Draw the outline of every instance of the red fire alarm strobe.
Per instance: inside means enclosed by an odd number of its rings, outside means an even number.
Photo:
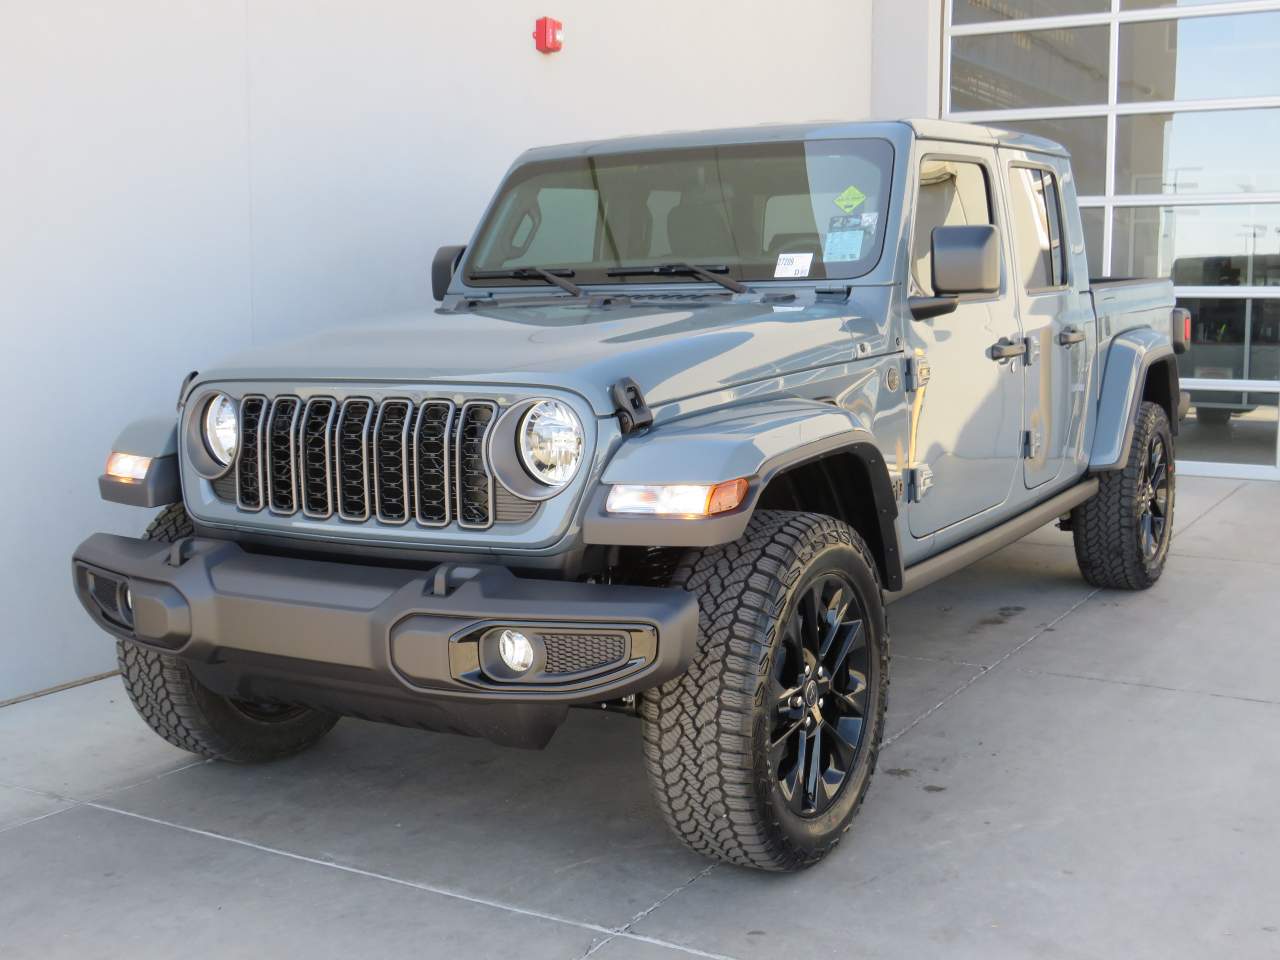
[[[563,45],[563,23],[550,17],[542,17],[536,21],[534,35],[536,49],[540,52],[546,54],[557,52],[561,50]]]

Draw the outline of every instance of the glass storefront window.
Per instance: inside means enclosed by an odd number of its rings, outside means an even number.
[[[1192,314],[1192,337],[1188,351],[1178,358],[1180,376],[1185,379],[1243,380],[1280,380],[1280,300],[1255,300],[1216,298],[1181,298],[1178,303]],[[1241,407],[1249,397],[1239,391],[1198,391],[1204,406]]]
[[[1083,196],[1102,195],[1105,191],[1106,155],[1106,117],[1089,117],[1018,121],[997,124],[1002,127],[1050,139],[1063,145],[1071,153],[1077,193]]]
[[[1103,265],[1103,239],[1105,220],[1105,209],[1095,207],[1082,207],[1080,211],[1090,277],[1102,277],[1105,272]]]
[[[1121,10],[1152,9],[1184,6],[1196,6],[1232,2],[1236,0],[1121,0]]]
[[[1008,21],[1030,18],[1103,12],[1110,9],[1110,0],[953,0],[953,22],[957,25]]]
[[[1125,207],[1115,209],[1113,225],[1111,269],[1112,276],[1171,276],[1178,286],[1275,286],[1280,295],[1280,204],[1257,205],[1236,204],[1215,206]]]
[[[1040,30],[954,38],[952,42],[951,111],[984,110],[1082,104],[1106,104],[1108,97],[1109,28],[1104,25],[1065,29]]]
[[[1270,466],[1277,462],[1277,410],[1275,394],[1238,394],[1226,399],[1219,393],[1192,391],[1193,414],[1182,423],[1177,442],[1177,457],[1179,461],[1191,461]]]
[[[1140,102],[1247,97],[1280,94],[1280,11],[1213,17],[1205,17],[1120,24],[1118,94],[1120,102]]]
[[[1116,142],[1116,194],[1207,194],[1280,192],[1280,109],[1242,110],[1148,114],[1117,117]]]

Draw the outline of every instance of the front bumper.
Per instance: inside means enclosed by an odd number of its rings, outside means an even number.
[[[219,693],[241,699],[301,703],[367,718],[482,736],[505,744],[543,746],[572,705],[615,699],[661,683],[686,670],[697,641],[697,605],[692,595],[677,589],[522,579],[500,566],[443,564],[428,570],[394,569],[250,553],[233,542],[193,537],[173,544],[96,533],[78,547],[72,560],[76,593],[89,615],[108,632],[182,657],[202,683]],[[523,630],[539,650],[532,669],[518,679],[509,678],[495,659],[494,631],[506,627]]]

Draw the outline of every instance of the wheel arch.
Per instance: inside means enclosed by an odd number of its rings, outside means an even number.
[[[583,518],[583,537],[586,544],[659,547],[704,547],[733,542],[742,536],[755,510],[762,508],[797,510],[830,514],[854,527],[873,552],[885,589],[898,590],[902,583],[902,565],[896,531],[897,501],[886,461],[873,435],[848,411],[828,403],[791,398],[727,409],[654,428],[647,435],[627,440],[609,464]],[[702,519],[610,515],[605,508],[609,486],[616,483],[716,483],[739,478],[749,479],[747,498],[735,511]]]
[[[1136,328],[1117,335],[1108,348],[1100,391],[1097,421],[1090,456],[1090,470],[1095,473],[1123,469],[1132,442],[1135,420],[1141,403],[1148,400],[1160,404],[1168,415],[1173,433],[1177,434],[1180,399],[1180,382],[1173,345],[1168,335],[1150,328]]]

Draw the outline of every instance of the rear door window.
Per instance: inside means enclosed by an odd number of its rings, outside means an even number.
[[[1018,275],[1026,291],[1031,292],[1059,287],[1066,284],[1065,251],[1063,243],[1061,214],[1056,177],[1052,172],[1041,168],[1013,165],[1009,171],[1010,198],[1014,251]]]

